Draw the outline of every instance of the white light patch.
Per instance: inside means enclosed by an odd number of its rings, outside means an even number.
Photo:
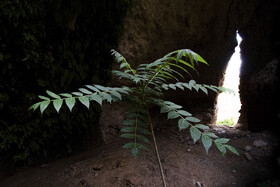
[[[236,33],[236,38],[238,42],[238,44],[235,49],[235,51],[232,56],[229,62],[225,73],[225,77],[223,85],[223,87],[229,88],[234,90],[236,95],[224,93],[219,94],[217,103],[218,107],[217,122],[227,119],[229,119],[233,118],[234,122],[234,124],[236,124],[238,120],[240,115],[239,111],[241,107],[241,104],[239,94],[239,82],[240,84],[239,77],[241,63],[240,52],[240,48],[239,46],[242,40],[242,39],[238,33]]]

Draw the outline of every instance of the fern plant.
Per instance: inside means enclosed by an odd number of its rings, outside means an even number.
[[[46,91],[48,96],[38,96],[42,100],[29,108],[34,111],[39,108],[41,113],[52,103],[56,111],[59,112],[64,102],[71,112],[77,100],[89,109],[91,100],[102,106],[103,100],[110,103],[118,101],[125,102],[129,102],[131,105],[124,117],[122,122],[121,137],[126,138],[131,140],[122,147],[131,150],[133,157],[137,157],[140,149],[147,150],[146,145],[150,143],[148,136],[152,135],[154,146],[160,169],[164,186],[166,186],[165,179],[161,163],[156,141],[153,125],[149,111],[150,105],[156,105],[160,107],[160,113],[167,113],[167,119],[178,119],[178,126],[180,130],[189,128],[194,143],[201,139],[203,145],[207,153],[213,142],[224,157],[227,150],[238,155],[237,149],[227,144],[230,140],[225,138],[220,138],[213,133],[208,131],[209,127],[200,123],[199,119],[195,117],[189,112],[183,109],[183,107],[173,102],[163,100],[164,91],[171,89],[175,90],[179,89],[183,90],[187,89],[192,90],[201,91],[207,94],[209,90],[216,92],[232,92],[232,90],[211,85],[199,84],[192,80],[188,82],[179,82],[180,78],[184,79],[182,72],[189,74],[189,70],[197,72],[195,66],[199,63],[207,64],[207,62],[198,54],[188,49],[180,49],[172,52],[149,64],[141,64],[135,70],[131,66],[121,54],[114,50],[111,51],[116,61],[120,66],[120,70],[111,72],[116,76],[125,80],[133,86],[111,87],[107,87],[95,84],[91,85],[87,85],[75,92],[56,94],[50,91]],[[176,83],[170,83],[171,81]]]

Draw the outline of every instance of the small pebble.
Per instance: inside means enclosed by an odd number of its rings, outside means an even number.
[[[244,149],[244,151],[249,151],[253,148],[250,146],[245,146]]]
[[[123,167],[125,166],[124,162],[120,161],[118,162],[116,167],[118,168]]]
[[[246,160],[251,161],[253,159],[251,155],[247,152],[246,151],[243,155]]]
[[[102,170],[104,166],[102,164],[98,164],[94,166],[93,167],[92,169],[96,171],[98,171]]]
[[[232,170],[233,173],[236,173],[236,170]]]
[[[262,140],[255,140],[253,143],[254,146],[257,147],[263,147],[268,145],[268,143]]]
[[[80,182],[81,185],[86,185],[87,183],[88,182],[84,179],[81,179]]]
[[[39,167],[43,168],[49,166],[47,165],[49,164],[44,164]]]
[[[251,136],[251,134],[247,133],[246,132],[245,137],[246,137],[250,138]]]
[[[194,142],[191,140],[186,143],[189,145],[194,145]]]

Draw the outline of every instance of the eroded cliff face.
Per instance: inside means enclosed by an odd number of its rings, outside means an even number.
[[[250,82],[250,79],[255,76],[272,60],[278,57],[273,50],[274,46],[279,39],[275,40],[278,35],[275,24],[277,20],[277,17],[279,22],[279,4],[277,0],[272,1],[256,0],[247,1],[239,0],[210,0],[206,1],[200,0],[147,0],[138,2],[140,3],[126,19],[126,31],[122,39],[119,44],[118,50],[126,57],[129,62],[136,66],[141,63],[148,63],[153,61],[171,51],[183,48],[188,48],[200,54],[210,65],[202,65],[198,66],[199,76],[193,72],[193,77],[186,76],[186,82],[189,79],[194,79],[199,83],[204,83],[222,86],[223,77],[228,61],[233,53],[237,42],[235,38],[236,31],[240,29],[240,33],[243,38],[243,43],[241,47],[243,58],[243,64],[241,74],[241,82],[240,91],[242,106],[240,123],[243,128],[247,128],[254,129],[255,121],[251,121],[255,116],[251,113],[257,106],[259,112],[266,110],[271,107],[268,103],[267,106],[258,106],[258,99],[251,101],[252,96],[255,95],[255,91],[251,92],[247,91],[248,86],[255,83]],[[211,123],[215,122],[216,116],[216,102],[217,94],[212,93],[208,96],[197,93],[184,92],[174,93],[170,92],[167,98],[184,105],[186,109],[202,118],[205,123]],[[264,118],[258,123],[262,126],[266,125],[264,120],[272,114],[266,113]],[[277,89],[271,89],[271,93],[266,95],[276,94]],[[263,88],[257,92],[262,92],[267,89]],[[272,98],[268,97],[269,103],[272,102]],[[271,88],[276,85],[270,85]]]

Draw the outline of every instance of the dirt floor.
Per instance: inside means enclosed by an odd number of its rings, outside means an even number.
[[[167,126],[156,130],[160,153],[168,187],[190,187],[194,186],[201,187],[227,187],[234,186],[238,187],[247,186],[280,186],[279,180],[276,179],[279,172],[279,166],[277,166],[277,157],[272,157],[274,151],[277,146],[278,140],[268,132],[256,133],[241,131],[232,128],[218,127],[211,130],[221,137],[231,138],[230,144],[234,146],[239,152],[240,157],[228,152],[225,157],[222,157],[220,152],[214,146],[210,149],[209,154],[206,154],[201,143],[193,144],[186,131],[169,130]],[[11,186],[48,186],[56,186],[60,187],[69,186],[116,187],[153,187],[162,186],[160,174],[157,161],[152,146],[150,146],[149,151],[142,151],[137,159],[133,159],[129,151],[121,148],[126,140],[122,139],[117,139],[114,143],[101,146],[92,150],[69,157],[58,161],[22,171],[0,181],[0,186],[6,187]]]

